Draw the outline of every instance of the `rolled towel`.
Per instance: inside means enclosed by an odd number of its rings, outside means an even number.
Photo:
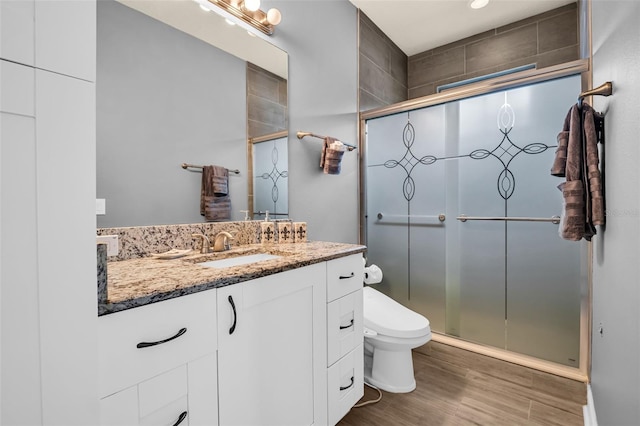
[[[345,151],[345,145],[336,140],[327,147],[325,151],[324,162],[323,170],[325,174],[332,174],[336,175],[340,173],[341,169],[341,160],[343,155]]]
[[[324,140],[322,149],[321,153],[320,168],[324,168],[325,164],[326,155],[327,151],[332,143],[336,142],[336,139],[331,137],[325,137]]]

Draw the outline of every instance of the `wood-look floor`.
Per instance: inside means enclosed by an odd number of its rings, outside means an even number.
[[[417,389],[410,393],[398,394],[384,392],[380,402],[351,410],[337,425],[346,426],[382,425],[389,426],[438,425],[554,425],[564,426],[583,425],[582,406],[586,404],[586,387],[584,383],[563,378],[435,342],[431,342],[413,351],[414,366]],[[378,392],[365,386],[365,395],[361,401],[375,399]]]

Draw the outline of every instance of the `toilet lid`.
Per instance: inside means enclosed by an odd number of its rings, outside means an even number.
[[[430,324],[427,318],[407,308],[380,292],[369,287],[363,287],[363,296],[364,326],[373,330],[380,334],[392,337],[407,338],[411,338],[424,336],[430,332]]]

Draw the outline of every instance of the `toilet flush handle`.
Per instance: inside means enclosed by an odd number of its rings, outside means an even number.
[[[364,335],[367,337],[374,337],[378,335],[378,333],[377,332],[366,327],[362,327],[364,328]]]

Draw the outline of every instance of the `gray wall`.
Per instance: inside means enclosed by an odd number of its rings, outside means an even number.
[[[106,216],[97,216],[97,227],[203,222],[199,212],[199,201],[201,173],[186,171],[179,166],[184,162],[200,165],[215,164],[242,171],[240,176],[230,174],[230,188],[233,213],[232,219],[240,220],[247,205],[246,158],[246,63],[214,47],[111,0],[97,1],[98,38],[97,45],[97,197],[106,199]]]
[[[593,297],[592,385],[598,422],[601,425],[640,425],[640,286],[638,280],[640,276],[639,262],[640,256],[640,201],[639,180],[640,144],[638,138],[640,131],[637,103],[640,92],[640,80],[638,72],[640,68],[640,31],[637,26],[640,21],[640,2],[594,0],[592,6],[593,73],[594,86],[607,81],[614,81],[614,95],[608,98],[594,97],[595,108],[606,112],[605,175],[607,222],[606,229],[594,238]],[[603,329],[602,335],[598,332],[601,324]]]
[[[535,64],[540,68],[579,59],[578,23],[576,2],[566,6],[488,31],[409,57],[408,64],[408,98],[410,99],[435,93],[438,86],[493,73],[524,65]]]
[[[358,243],[358,162],[359,150],[344,153],[341,175],[325,175],[319,167],[320,154],[322,144],[319,139],[309,138],[298,140],[295,135],[296,131],[308,131],[325,136],[332,136],[351,144],[357,144],[358,111],[357,106],[358,88],[357,11],[353,5],[346,0],[327,1],[323,0],[295,1],[280,0],[276,1],[264,1],[263,10],[275,6],[282,11],[283,21],[276,29],[271,41],[289,53],[289,209],[292,220],[308,221],[308,235],[310,239],[317,240]]]

